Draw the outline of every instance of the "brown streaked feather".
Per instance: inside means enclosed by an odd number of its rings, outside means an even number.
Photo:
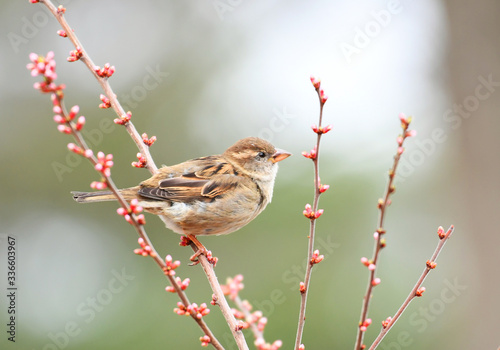
[[[157,200],[164,200],[184,202],[201,201],[207,201],[221,196],[234,189],[238,186],[239,179],[233,175],[215,175],[212,180],[202,179],[185,179],[184,177],[168,179],[161,181],[159,187],[143,187],[139,190],[138,194],[144,197]]]
[[[86,192],[82,192],[72,191],[73,199],[80,203],[100,202],[105,201],[109,201],[116,200],[115,195],[110,191]],[[120,194],[122,195],[125,200],[129,201],[137,197],[137,192],[139,189],[139,185],[134,187],[119,190]]]
[[[182,164],[182,168],[177,165],[161,168],[156,175],[142,183],[138,194],[143,197],[156,200],[176,201],[180,202],[207,201],[223,195],[237,186],[238,182],[237,178],[238,174],[232,165],[226,162],[218,155],[193,159]]]
[[[203,180],[202,186],[186,186],[164,187],[143,187],[139,190],[138,194],[141,196],[156,200],[176,201],[181,202],[191,202],[197,200],[206,200],[201,195],[201,189],[204,184],[208,182],[207,180]]]
[[[181,177],[175,178],[171,178],[163,180],[159,183],[159,187],[163,189],[165,189],[175,187],[203,187],[208,181],[209,180],[194,179],[190,178],[186,178],[183,176]]]
[[[224,163],[219,155],[217,156],[211,156],[193,159],[177,165],[161,167],[155,175],[141,183],[141,186],[150,187],[158,187],[162,181],[169,179],[182,178],[187,180],[189,179],[193,180],[200,179],[208,179],[213,172],[207,172],[208,169],[218,165],[219,164]]]
[[[201,170],[194,173],[194,175],[200,178],[210,178],[215,175],[226,175],[224,174],[238,175],[233,166],[226,162],[222,162],[212,165],[210,165]]]
[[[239,180],[236,176],[232,175],[219,175],[209,182],[202,188],[201,193],[202,196],[210,198],[214,198],[219,197],[236,188],[239,184]]]

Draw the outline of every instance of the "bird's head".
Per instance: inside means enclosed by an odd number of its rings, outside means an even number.
[[[278,167],[277,163],[289,157],[292,153],[276,148],[268,141],[255,137],[248,137],[238,141],[224,152],[223,156],[237,168],[247,175],[257,180],[265,181],[268,180],[274,180]]]

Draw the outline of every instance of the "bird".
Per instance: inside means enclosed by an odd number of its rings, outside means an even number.
[[[195,236],[225,235],[239,230],[258,216],[272,200],[273,190],[279,162],[289,157],[291,153],[275,147],[268,141],[255,137],[247,137],[236,142],[220,155],[214,155],[191,159],[176,165],[161,167],[153,176],[136,186],[118,190],[127,202],[136,199],[145,212],[163,216],[166,227],[176,233],[185,235],[197,245],[200,251],[202,246]],[[116,200],[111,191],[98,191],[96,192],[72,192],[74,200],[80,203],[87,203]]]

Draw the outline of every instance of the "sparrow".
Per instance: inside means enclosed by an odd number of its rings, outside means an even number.
[[[137,199],[145,212],[163,216],[167,227],[176,233],[185,235],[191,239],[199,235],[220,235],[232,233],[246,225],[263,211],[272,198],[274,184],[279,162],[289,157],[291,153],[274,147],[271,143],[256,137],[248,137],[238,141],[221,154],[192,159],[179,164],[160,168],[157,173],[137,186],[118,190],[126,201]],[[101,191],[97,192],[72,192],[74,199],[80,203],[85,203],[107,201],[116,199],[110,191]]]

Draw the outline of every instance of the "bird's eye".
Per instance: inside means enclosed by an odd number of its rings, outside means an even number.
[[[266,153],[261,151],[261,152],[258,153],[256,159],[259,160],[264,159],[266,157]]]

